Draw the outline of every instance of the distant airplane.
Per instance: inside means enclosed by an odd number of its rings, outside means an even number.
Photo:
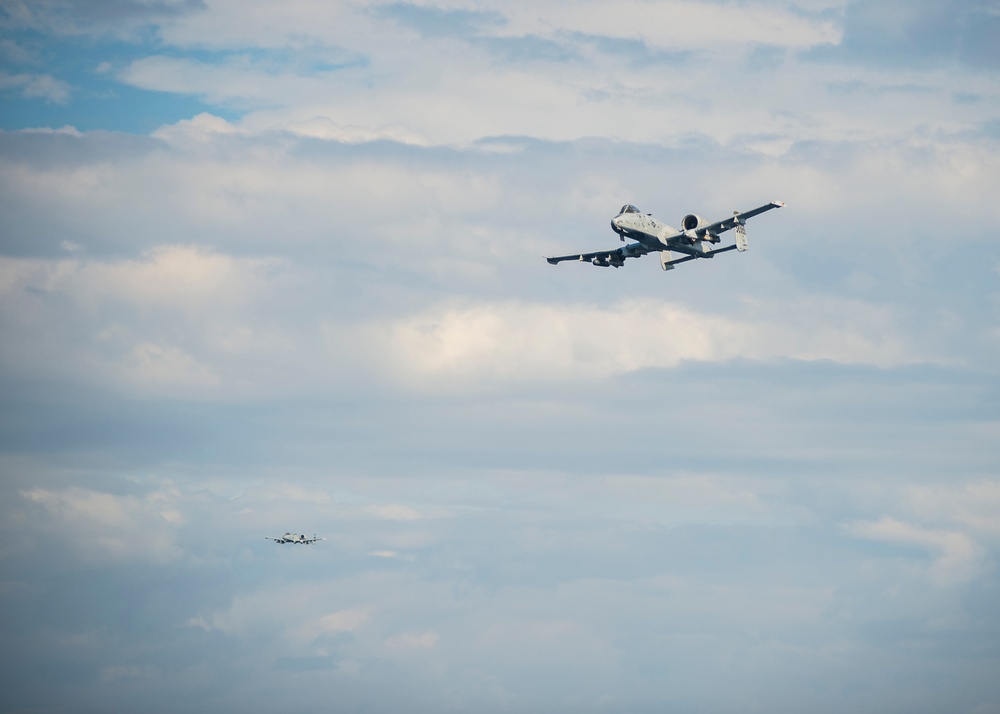
[[[618,249],[546,258],[549,263],[554,265],[563,261],[588,261],[597,266],[620,268],[626,259],[639,257],[652,252],[659,252],[662,270],[672,270],[677,264],[700,258],[712,258],[716,254],[733,250],[743,252],[748,249],[745,225],[746,220],[769,210],[784,207],[784,202],[774,201],[763,206],[744,212],[735,211],[732,217],[710,223],[694,213],[684,216],[679,230],[657,220],[630,204],[625,205],[611,222],[611,227],[623,243],[627,239],[638,241]],[[735,228],[735,244],[722,248],[710,248],[721,241],[720,234]],[[673,252],[681,253],[684,257],[674,258]]]
[[[280,544],[294,543],[295,544],[311,544],[321,540],[326,540],[323,538],[318,538],[314,535],[312,538],[308,538],[304,535],[300,535],[287,532],[281,537],[264,537]]]

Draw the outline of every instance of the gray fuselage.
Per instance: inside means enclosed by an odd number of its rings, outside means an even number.
[[[694,236],[655,219],[650,215],[639,212],[628,205],[622,212],[611,221],[611,227],[624,241],[628,239],[636,241],[638,245],[650,252],[657,251],[672,250],[691,255],[699,255],[706,252],[705,245]],[[626,246],[627,251],[634,246]]]

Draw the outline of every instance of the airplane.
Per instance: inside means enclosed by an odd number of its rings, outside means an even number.
[[[680,231],[643,213],[633,205],[627,203],[611,222],[612,229],[624,243],[627,239],[636,241],[618,249],[546,258],[547,262],[554,265],[564,261],[588,261],[597,266],[621,268],[627,258],[635,258],[654,252],[659,252],[661,268],[665,271],[674,269],[677,264],[701,258],[711,258],[717,254],[733,250],[745,252],[748,248],[745,224],[746,220],[772,209],[784,207],[784,203],[779,201],[772,202],[745,212],[734,211],[734,216],[710,223],[694,213],[682,217]],[[711,248],[721,241],[720,234],[735,228],[735,244],[721,248]],[[679,253],[684,257],[674,258],[674,252]]]
[[[297,544],[311,544],[321,540],[326,540],[323,538],[318,538],[314,535],[312,538],[308,538],[304,535],[300,535],[287,532],[282,537],[264,537],[277,543],[282,544],[292,543]]]

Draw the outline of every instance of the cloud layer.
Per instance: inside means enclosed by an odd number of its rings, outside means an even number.
[[[0,215],[0,610],[3,614],[0,709],[15,711],[526,711],[997,711],[997,559],[1000,547],[996,357],[1000,346],[1000,260],[991,228],[1000,220],[996,8],[989,3],[786,0],[743,2],[357,2],[43,2],[0,7]],[[674,225],[689,211],[716,219],[778,198],[788,206],[750,221],[750,249],[662,272],[649,256],[616,271],[583,264],[547,265],[542,256],[616,247],[607,222],[626,201]],[[326,538],[312,546],[281,546],[264,539],[290,530]]]

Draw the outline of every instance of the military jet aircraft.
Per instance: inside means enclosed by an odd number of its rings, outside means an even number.
[[[672,270],[677,264],[701,258],[711,258],[717,254],[733,250],[744,252],[748,247],[745,224],[746,220],[769,210],[784,207],[784,202],[775,201],[746,212],[735,211],[732,217],[710,223],[696,214],[683,216],[679,230],[657,220],[630,204],[625,205],[611,222],[612,230],[619,235],[621,241],[635,240],[618,249],[546,258],[549,263],[554,265],[564,261],[588,261],[597,266],[621,268],[627,258],[639,257],[652,252],[659,252],[662,270]],[[735,244],[720,248],[711,247],[721,243],[720,234],[735,228]],[[674,252],[679,253],[683,257],[674,257]]]
[[[287,532],[281,537],[264,537],[280,544],[294,543],[295,544],[311,544],[321,540],[326,540],[323,538],[318,538],[314,535],[312,538],[308,538],[304,535],[295,534]]]

